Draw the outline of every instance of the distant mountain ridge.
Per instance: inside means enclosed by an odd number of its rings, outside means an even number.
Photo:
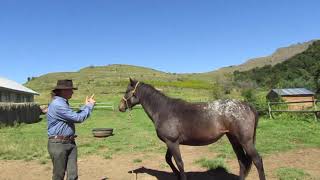
[[[208,72],[211,73],[219,73],[217,74],[224,73],[231,73],[237,70],[238,71],[246,71],[256,67],[262,67],[266,65],[274,65],[282,62],[296,55],[305,51],[315,40],[311,40],[311,41],[291,45],[287,47],[282,47],[277,49],[274,53],[269,56],[264,57],[260,57],[247,60],[245,63],[238,65],[231,66],[227,67],[224,67],[214,71]]]

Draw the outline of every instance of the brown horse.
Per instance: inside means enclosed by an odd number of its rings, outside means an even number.
[[[195,146],[207,145],[213,143],[226,134],[237,156],[240,168],[239,179],[243,180],[250,170],[253,161],[258,171],[260,180],[265,180],[265,176],[262,159],[259,155],[255,148],[255,137],[258,118],[256,111],[246,103],[234,100],[220,100],[207,103],[189,103],[179,99],[173,99],[166,96],[150,85],[130,79],[130,82],[124,96],[120,102],[119,107],[119,111],[124,112],[137,104],[141,104],[146,113],[153,122],[158,136],[167,146],[167,150],[165,158],[174,173],[182,180],[187,180],[184,170],[184,165],[180,153],[179,144]],[[172,161],[172,155],[178,167],[179,172]]]

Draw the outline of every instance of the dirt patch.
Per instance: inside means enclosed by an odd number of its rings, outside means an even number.
[[[79,179],[86,180],[100,180],[104,179],[127,180],[176,180],[175,176],[171,173],[171,169],[167,165],[164,158],[164,155],[151,153],[142,153],[138,154],[119,155],[110,159],[105,159],[95,156],[91,156],[79,159]],[[276,179],[275,174],[275,170],[281,167],[289,167],[301,169],[310,174],[313,179],[320,179],[320,173],[319,169],[320,165],[320,149],[302,149],[271,155],[263,158],[267,179]],[[181,146],[182,155],[185,163],[185,169],[189,180],[200,180],[219,179],[236,179],[238,174],[239,168],[237,160],[233,159],[226,162],[231,172],[230,173],[226,172],[222,169],[219,169],[208,171],[193,162],[201,157],[214,158],[217,154],[208,151],[208,147],[199,147]],[[45,164],[41,164],[35,161],[9,160],[0,160],[0,179],[5,180],[30,179],[35,180],[40,180],[51,179],[51,172],[52,170],[51,163]],[[252,180],[258,179],[258,175],[254,165],[247,179]]]

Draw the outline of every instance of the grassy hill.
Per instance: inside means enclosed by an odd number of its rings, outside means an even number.
[[[109,101],[113,102],[118,100],[123,94],[129,81],[128,80],[129,77],[151,84],[160,89],[165,93],[177,97],[183,98],[189,100],[196,100],[207,99],[210,93],[211,83],[207,81],[198,80],[191,78],[193,74],[183,74],[167,73],[148,68],[126,65],[114,64],[114,65],[91,67],[84,68],[76,72],[70,72],[50,73],[33,79],[25,84],[28,87],[40,93],[40,96],[36,97],[36,101],[42,103],[48,103],[50,100],[50,93],[53,87],[55,86],[58,79],[73,79],[74,83],[79,89],[74,93],[73,100],[80,103],[85,96],[94,93],[99,101]],[[194,90],[199,94],[197,98],[193,99]],[[181,89],[184,89],[184,95],[181,94]]]

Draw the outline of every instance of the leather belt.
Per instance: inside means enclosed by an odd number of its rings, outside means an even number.
[[[54,136],[50,136],[49,139],[54,139],[68,141],[74,141],[77,136],[65,136],[58,135]]]

